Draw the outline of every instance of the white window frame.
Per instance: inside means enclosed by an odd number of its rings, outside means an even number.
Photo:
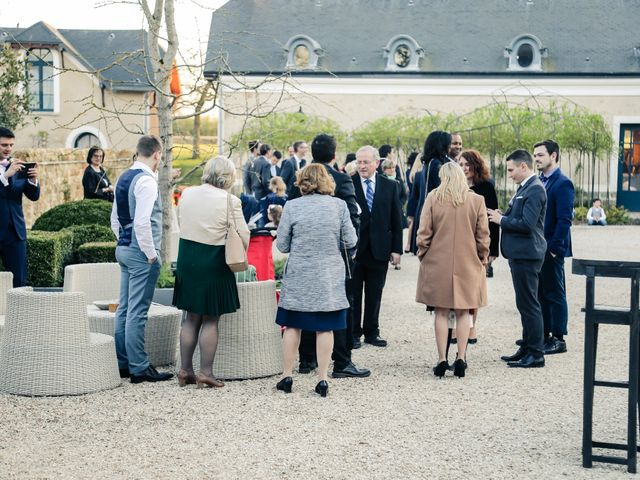
[[[65,148],[77,148],[74,146],[77,139],[83,134],[88,133],[93,135],[99,139],[101,148],[105,149],[110,147],[109,143],[106,136],[97,128],[89,125],[85,125],[77,128],[70,132],[65,141]]]
[[[424,57],[424,50],[413,37],[405,34],[400,34],[391,38],[383,50],[383,57],[387,59],[386,71],[398,72],[409,71],[420,71],[420,59]],[[410,61],[408,65],[404,67],[398,66],[395,62],[394,55],[397,48],[403,44],[408,46],[410,50]]]
[[[504,50],[504,57],[508,59],[507,71],[515,71],[522,72],[526,71],[541,72],[543,71],[542,64],[542,59],[547,57],[548,53],[547,48],[543,46],[539,38],[532,34],[523,34],[514,38]],[[531,46],[533,53],[533,58],[530,65],[525,67],[520,66],[518,59],[518,52],[519,48],[526,44]]]
[[[318,68],[319,64],[319,59],[324,55],[324,51],[319,43],[307,35],[298,34],[300,35],[295,35],[289,39],[284,49],[287,55],[287,60],[285,68],[288,70],[314,70]],[[303,45],[309,52],[309,61],[307,66],[303,67],[296,64],[295,59],[295,51],[297,47]]]

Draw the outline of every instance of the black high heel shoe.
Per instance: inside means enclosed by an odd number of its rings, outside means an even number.
[[[326,397],[328,392],[328,382],[324,380],[322,380],[317,384],[315,388],[315,392],[319,394],[322,397]]]
[[[443,361],[437,364],[437,366],[433,368],[433,371],[434,375],[440,378],[443,378],[445,374],[449,367],[449,365],[447,361]]]
[[[465,377],[465,371],[467,367],[467,366],[466,362],[462,359],[457,359],[455,363],[454,364],[454,376],[458,377],[460,378]]]
[[[286,377],[282,379],[277,383],[276,388],[278,390],[284,391],[284,393],[291,393],[292,391],[292,387],[293,381],[292,377]]]

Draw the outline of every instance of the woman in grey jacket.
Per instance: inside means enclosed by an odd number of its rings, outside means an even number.
[[[302,196],[287,203],[284,208],[280,224],[277,231],[277,249],[289,255],[285,269],[276,323],[286,327],[283,337],[283,351],[284,369],[283,376],[276,388],[290,394],[293,385],[292,371],[300,340],[301,330],[316,331],[319,382],[314,390],[324,398],[328,392],[327,374],[333,348],[333,330],[346,329],[346,317],[349,306],[345,289],[345,264],[340,252],[354,247],[357,242],[357,234],[351,222],[347,205],[343,200],[330,196],[334,193],[335,183],[323,164],[310,164],[298,173],[297,184]]]

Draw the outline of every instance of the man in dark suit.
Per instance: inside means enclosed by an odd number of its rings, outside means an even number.
[[[256,140],[248,142],[249,151],[250,151],[248,160],[245,163],[243,169],[243,182],[244,192],[247,194],[253,194],[252,187],[253,171],[254,163],[259,151],[260,146],[260,142]]]
[[[546,191],[532,169],[533,159],[526,150],[516,150],[507,157],[507,174],[519,186],[504,215],[498,210],[488,209],[489,220],[501,226],[501,250],[504,257],[508,259],[515,291],[516,305],[520,313],[523,330],[523,341],[515,355],[501,357],[510,367],[531,368],[544,367],[543,334],[543,322],[541,308],[538,298],[538,278],[546,251],[546,242],[543,229],[546,205]]]
[[[304,158],[308,149],[306,142],[302,141],[296,141],[293,145],[293,149],[294,153],[293,156],[283,162],[281,172],[281,176],[287,187],[286,192],[289,197],[293,189],[296,175],[296,172],[306,165],[306,161]]]
[[[272,151],[270,144],[261,144],[259,149],[260,155],[253,163],[253,168],[251,174],[251,188],[254,196],[258,201],[270,193],[269,184],[271,177],[271,167],[272,165],[270,160]]]
[[[388,269],[388,264],[399,265],[402,252],[402,211],[395,181],[376,173],[380,159],[378,150],[371,146],[363,146],[356,153],[356,158],[358,175],[354,176],[354,186],[358,203],[362,211],[359,241],[354,270],[354,345],[356,349],[360,341],[360,336],[364,334],[364,341],[375,346],[384,347],[388,343],[379,336],[379,314],[382,294]],[[362,307],[363,287],[364,289],[364,315],[362,315]]]
[[[320,134],[314,138],[311,146],[313,158],[313,163],[320,163],[324,165],[336,184],[334,196],[343,200],[347,205],[354,228],[358,231],[360,223],[360,210],[356,201],[353,183],[350,176],[340,172],[332,166],[335,161],[336,143],[335,138],[326,134]],[[332,375],[334,378],[355,377],[368,377],[371,373],[369,369],[356,367],[351,358],[351,342],[353,327],[353,296],[349,272],[353,272],[352,252],[346,252],[342,254],[347,264],[347,277],[344,282],[350,307],[347,317],[347,329],[334,331],[334,346],[333,353],[334,367]],[[308,373],[317,366],[315,351],[315,332],[303,331],[299,348],[300,358],[299,373]],[[300,197],[300,190],[294,185],[288,199],[294,199]]]
[[[546,190],[547,202],[544,229],[544,235],[547,242],[547,249],[540,274],[538,296],[542,310],[545,337],[544,348],[545,355],[563,353],[568,350],[563,336],[567,334],[568,314],[564,266],[564,258],[572,256],[570,227],[572,223],[574,200],[574,186],[570,179],[562,173],[558,165],[560,152],[559,146],[554,140],[545,140],[535,144],[533,157],[540,175],[540,179]]]
[[[26,226],[22,206],[22,194],[32,201],[38,201],[40,194],[40,188],[38,178],[38,168],[37,164],[32,168],[26,169],[24,162],[17,160],[12,160],[11,155],[15,142],[15,136],[12,131],[6,128],[0,127],[0,255],[5,268],[13,274],[13,288],[26,285],[27,275]]]

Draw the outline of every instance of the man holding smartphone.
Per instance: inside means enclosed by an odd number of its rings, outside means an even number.
[[[26,196],[30,201],[38,201],[40,194],[40,187],[38,179],[38,166],[34,163],[25,163],[21,161],[12,159],[11,155],[15,144],[15,136],[12,131],[0,126],[0,255],[5,269],[13,273],[13,288],[26,285],[27,275],[26,226],[22,206],[22,195]]]

